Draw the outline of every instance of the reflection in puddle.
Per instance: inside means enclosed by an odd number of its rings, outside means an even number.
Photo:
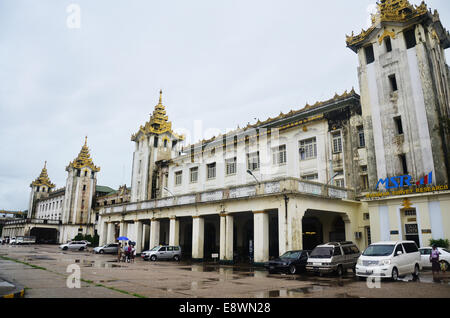
[[[292,289],[283,289],[267,291],[259,292],[258,292],[253,295],[257,298],[267,298],[290,297],[301,297],[314,292],[320,292],[324,290],[329,288],[329,286],[316,285],[312,285],[310,286]]]

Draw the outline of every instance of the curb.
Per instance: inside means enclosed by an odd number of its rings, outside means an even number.
[[[22,289],[18,291],[13,293],[7,294],[2,296],[1,298],[9,299],[10,298],[24,298],[25,291],[26,290]]]
[[[25,288],[22,286],[17,284],[13,284],[15,285],[15,289],[12,291],[2,295],[3,294],[0,294],[0,298],[4,298],[8,299],[13,298],[24,298],[25,292]],[[7,280],[1,279],[0,280],[1,281],[5,281]],[[7,281],[7,282],[12,284],[12,283]]]

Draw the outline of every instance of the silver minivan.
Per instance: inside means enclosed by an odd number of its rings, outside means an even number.
[[[322,245],[318,245],[311,253],[308,259],[306,269],[309,271],[320,273],[328,273],[335,272],[340,276],[350,268],[355,271],[355,267],[360,254],[360,252],[356,245],[352,242],[331,242]]]
[[[172,260],[179,261],[181,258],[181,247],[179,246],[173,246],[165,245],[163,246],[158,246],[151,249],[152,250],[145,251],[141,253],[141,257],[145,260],[149,260],[153,261],[160,260]]]

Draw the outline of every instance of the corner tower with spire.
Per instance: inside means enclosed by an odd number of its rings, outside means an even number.
[[[162,102],[162,90],[160,90],[159,101],[149,119],[144,125],[140,126],[139,130],[131,136],[131,140],[136,143],[133,158],[131,192],[131,201],[135,202],[147,200],[161,196],[167,174],[163,170],[164,162],[166,162],[175,156],[181,149],[181,142],[185,138],[176,134],[172,129],[172,124],[168,119],[165,107]]]
[[[367,137],[369,182],[371,189],[375,189],[378,180],[405,175],[409,175],[418,180],[432,172],[434,184],[447,184],[450,180],[450,70],[446,61],[444,50],[450,47],[450,35],[442,25],[437,11],[432,12],[423,1],[418,7],[405,0],[380,0],[377,13],[372,16],[372,25],[357,35],[353,34],[346,39],[347,46],[357,54],[359,62],[358,73],[361,96],[362,113],[364,120],[365,133]]]
[[[46,165],[48,161],[45,161],[44,166],[38,178],[30,184],[31,190],[29,204],[28,214],[27,218],[33,218],[35,213],[35,204],[36,200],[43,198],[48,198],[50,190],[56,187],[50,180],[48,176]]]
[[[92,204],[94,200],[97,178],[97,174],[100,170],[100,167],[95,166],[90,155],[86,136],[85,141],[78,155],[66,168],[68,174],[66,182],[66,189],[62,216],[63,232],[61,236],[64,242],[67,239],[72,239],[78,234],[89,234],[93,235],[94,229],[95,217],[93,214]]]

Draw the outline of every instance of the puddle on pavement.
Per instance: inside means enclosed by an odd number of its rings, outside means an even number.
[[[256,298],[268,298],[289,297],[300,297],[316,292],[320,292],[331,287],[328,286],[316,285],[312,285],[306,287],[290,289],[283,289],[267,291],[253,293]]]

